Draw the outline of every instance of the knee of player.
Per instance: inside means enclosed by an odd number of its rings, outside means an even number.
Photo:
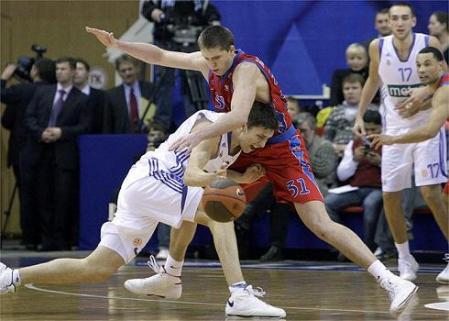
[[[433,185],[435,186],[424,186],[420,188],[420,191],[423,198],[426,203],[432,203],[437,202],[441,200],[441,194],[439,186]]]
[[[107,262],[100,263],[90,260],[87,258],[83,260],[83,270],[86,277],[86,281],[95,282],[105,282],[119,269],[110,264]]]

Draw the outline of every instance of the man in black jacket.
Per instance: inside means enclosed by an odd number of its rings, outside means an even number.
[[[90,65],[84,59],[78,58],[76,61],[76,69],[75,74],[73,79],[73,83],[75,87],[88,96],[88,108],[90,116],[90,125],[89,132],[93,134],[100,134],[104,132],[104,112],[106,104],[106,95],[104,91],[99,89],[94,88],[89,85],[89,79]]]
[[[42,243],[41,250],[68,250],[73,240],[70,222],[76,221],[78,214],[78,186],[79,174],[77,136],[88,132],[89,124],[89,114],[87,108],[87,96],[73,86],[72,80],[75,72],[76,64],[73,58],[61,58],[56,61],[56,71],[57,85],[43,86],[37,89],[25,113],[25,125],[30,135],[24,151],[24,156],[35,171],[36,179],[35,183],[38,199],[38,204],[37,208],[42,230]]]
[[[190,52],[198,50],[196,41],[199,34],[206,26],[220,24],[221,17],[215,6],[208,1],[195,1],[191,0],[183,1],[176,0],[170,1],[146,0],[143,5],[141,13],[145,18],[154,23],[154,42],[160,47],[165,49],[186,52]],[[154,122],[158,124],[165,134],[169,134],[173,119],[172,103],[172,94],[176,78],[175,69],[158,66],[155,66],[156,79],[160,82],[159,93],[158,108],[154,116]],[[188,117],[198,110],[207,106],[208,100],[208,91],[201,74],[190,71],[182,71],[180,74],[182,81],[182,94],[184,97],[184,106],[186,117]]]
[[[148,104],[153,98],[154,89],[152,83],[137,80],[138,72],[137,61],[133,58],[127,55],[122,55],[115,61],[116,69],[122,79],[122,84],[107,91],[107,107],[105,113],[105,132],[114,134],[141,133],[147,131],[147,124],[143,120],[144,117],[149,115]]]
[[[30,72],[30,76],[33,82],[26,82],[7,87],[7,82],[12,79],[16,70],[17,66],[12,64],[8,65],[4,70],[1,76],[1,102],[7,105],[2,116],[1,123],[4,128],[10,131],[10,135],[8,145],[8,166],[12,168],[14,173],[19,194],[20,206],[20,224],[22,232],[22,240],[27,249],[34,249],[38,243],[40,238],[39,229],[36,228],[38,222],[35,213],[35,196],[30,189],[34,183],[33,181],[27,183],[23,178],[29,177],[29,169],[26,164],[21,165],[21,154],[26,142],[26,130],[24,124],[24,116],[26,107],[31,100],[36,89],[41,86],[47,84],[55,83],[55,64],[52,60],[45,58],[41,58],[34,63]]]

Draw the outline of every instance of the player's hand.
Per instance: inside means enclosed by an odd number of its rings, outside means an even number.
[[[249,167],[246,170],[243,174],[239,181],[239,183],[248,184],[252,183],[256,181],[262,177],[266,175],[266,171],[264,167],[262,165],[258,164],[254,164]]]
[[[372,145],[375,150],[376,150],[382,146],[383,145],[391,145],[395,143],[394,138],[395,137],[387,135],[379,134],[373,134],[368,136],[368,138],[372,141]]]
[[[410,90],[410,97],[399,103],[395,107],[400,116],[404,118],[408,118],[414,115],[420,111],[423,105],[425,105],[431,97],[433,95],[429,91],[428,87],[421,87],[415,88]]]
[[[359,137],[367,135],[366,134],[364,124],[364,123],[363,119],[358,116],[357,116],[355,120],[355,122],[352,130],[355,135]]]
[[[89,27],[86,26],[85,29],[87,32],[92,34],[96,36],[97,38],[105,47],[110,48],[117,48],[118,44],[118,41],[114,36],[112,32],[107,32],[107,31]]]
[[[195,132],[187,135],[176,140],[169,148],[170,151],[181,151],[186,149],[190,152],[191,152],[193,148],[197,146],[202,140],[202,138],[199,134],[199,132]]]

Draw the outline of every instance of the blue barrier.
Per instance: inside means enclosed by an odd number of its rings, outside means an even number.
[[[100,227],[108,219],[108,204],[115,192],[119,188],[131,165],[145,152],[146,144],[146,135],[86,135],[79,138],[80,160],[80,239],[79,246],[81,250],[93,250],[100,240]],[[413,230],[415,238],[411,242],[411,250],[418,250],[447,251],[447,243],[431,214],[419,214],[414,216],[414,225]],[[329,248],[327,244],[320,240],[308,230],[296,215],[291,215],[287,239],[287,248],[312,249],[322,249]],[[252,243],[256,247],[264,248],[269,246],[270,236],[269,221],[268,214],[254,221],[251,232]],[[362,214],[347,214],[343,217],[345,225],[352,229],[359,235],[363,235],[363,225]],[[211,243],[211,237],[207,228],[199,227],[192,244],[198,246],[203,246]],[[147,250],[154,250],[157,246],[157,240],[154,235],[147,246]]]

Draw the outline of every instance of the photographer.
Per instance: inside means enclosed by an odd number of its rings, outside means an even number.
[[[30,191],[30,187],[35,183],[26,180],[30,175],[30,170],[25,159],[21,155],[26,142],[27,136],[26,130],[24,124],[24,118],[26,107],[31,100],[36,89],[42,85],[55,83],[55,64],[51,59],[41,58],[30,65],[20,65],[9,64],[3,71],[1,75],[1,102],[7,105],[2,115],[1,123],[4,128],[10,131],[8,146],[8,167],[12,167],[14,173],[19,194],[20,206],[20,223],[23,235],[23,242],[27,249],[34,249],[39,240],[39,232],[36,228],[37,225],[35,211],[35,196]],[[21,83],[7,87],[9,81],[15,78],[23,79]],[[30,78],[32,82],[25,80]],[[30,58],[29,61],[35,61]]]
[[[336,222],[342,222],[339,212],[350,206],[362,206],[364,210],[364,243],[373,251],[376,247],[374,239],[376,234],[377,224],[382,208],[381,171],[380,167],[381,161],[381,151],[373,149],[370,142],[365,139],[356,139],[349,142],[345,149],[343,158],[337,169],[337,175],[340,181],[344,181],[348,180],[351,187],[356,189],[338,194],[330,192],[325,199],[325,203],[330,217]],[[382,129],[381,116],[377,111],[372,110],[368,110],[363,117],[366,131],[370,134],[380,134]]]
[[[220,24],[220,15],[216,8],[208,1],[188,1],[164,0],[160,1],[152,0],[147,0],[142,7],[142,15],[150,21],[154,23],[154,40],[157,45],[164,49],[188,52],[192,52],[198,50],[196,42],[199,33],[207,26],[216,24]],[[154,121],[160,125],[166,134],[169,133],[172,122],[172,93],[175,83],[175,69],[155,66],[156,79],[161,82],[159,95],[158,108],[154,117]],[[208,92],[201,74],[197,72],[187,71],[181,71],[180,74],[182,78],[182,94],[184,97],[184,105],[186,117],[188,117],[199,109],[207,108],[208,102]]]

